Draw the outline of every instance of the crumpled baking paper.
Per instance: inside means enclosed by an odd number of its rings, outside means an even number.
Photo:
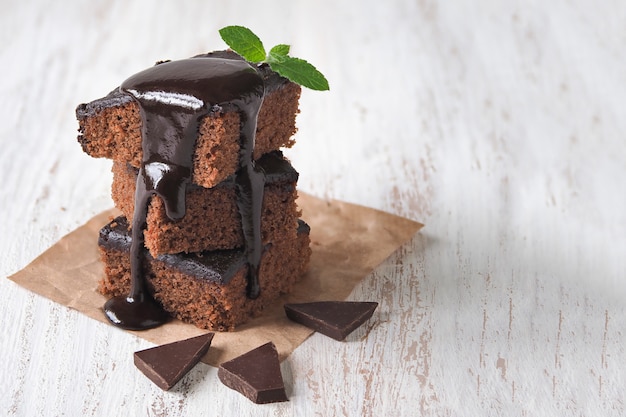
[[[312,254],[309,270],[296,285],[292,293],[281,298],[260,316],[231,332],[217,332],[203,361],[214,367],[271,340],[276,346],[282,361],[311,334],[312,330],[288,320],[284,314],[283,303],[328,300],[344,300],[358,283],[397,249],[417,233],[422,225],[411,220],[373,209],[335,200],[328,201],[299,192],[298,204],[302,210],[302,218],[310,225]],[[102,322],[109,323],[101,310],[106,298],[97,291],[97,286],[104,273],[97,245],[98,231],[120,212],[112,208],[96,216],[63,238],[20,271],[8,278],[23,287]],[[129,332],[158,345],[191,337],[207,332],[192,325],[175,320],[152,330]]]

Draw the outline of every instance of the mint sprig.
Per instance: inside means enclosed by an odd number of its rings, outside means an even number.
[[[311,89],[320,91],[329,90],[329,86],[328,82],[322,73],[317,70],[313,65],[302,59],[289,56],[290,49],[290,45],[280,44],[275,46],[267,53],[259,37],[253,33],[250,29],[242,26],[228,26],[219,30],[220,35],[224,41],[232,50],[240,55],[249,62],[257,64],[267,63],[273,71],[295,83]]]

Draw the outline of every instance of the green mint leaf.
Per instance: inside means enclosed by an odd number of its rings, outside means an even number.
[[[250,30],[242,26],[228,26],[219,30],[220,35],[226,44],[234,51],[240,55],[246,60],[253,63],[258,63],[264,61],[266,58],[266,53],[263,45],[260,39]]]
[[[295,83],[311,89],[320,91],[329,90],[329,84],[323,74],[307,61],[289,56],[290,46],[285,44],[280,44],[275,46],[266,54],[264,47],[260,39],[248,28],[241,26],[228,26],[219,30],[220,35],[224,41],[231,49],[242,57],[247,61],[254,64],[267,63],[273,71]]]
[[[276,56],[286,56],[288,55],[290,50],[290,45],[280,44],[275,46],[269,51],[269,57]]]
[[[304,60],[284,55],[270,55],[267,61],[271,68],[280,75],[299,85],[312,89],[320,91],[329,90],[329,84],[325,77],[311,64]]]

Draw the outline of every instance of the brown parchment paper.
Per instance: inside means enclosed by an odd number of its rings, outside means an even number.
[[[321,300],[344,300],[357,284],[401,245],[418,232],[422,225],[416,222],[380,211],[335,200],[327,201],[299,192],[298,203],[303,213],[302,217],[311,227],[311,246],[313,251],[309,271],[295,287],[294,291],[277,302],[275,306],[233,332],[218,332],[213,339],[209,353],[202,359],[206,363],[215,366],[269,341],[274,341],[282,361],[313,332],[287,319],[282,306],[286,302],[303,302]],[[98,232],[118,211],[111,209],[96,216],[85,224],[64,237],[23,269],[8,278],[23,287],[102,322],[108,323],[101,309],[107,299],[96,291],[97,284],[103,275],[97,244]],[[203,329],[175,320],[166,325],[146,331],[129,332],[156,344],[163,344],[205,333]]]

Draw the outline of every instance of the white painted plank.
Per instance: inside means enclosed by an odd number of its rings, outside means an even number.
[[[300,188],[318,195],[364,204],[424,222],[424,230],[355,288],[352,299],[377,299],[381,304],[373,320],[342,344],[315,334],[282,364],[290,396],[289,403],[257,407],[217,382],[215,369],[200,365],[171,393],[162,393],[133,368],[132,353],[148,343],[33,295],[4,279],[0,280],[0,348],[7,359],[0,366],[0,415],[148,415],[152,416],[237,415],[586,415],[617,416],[626,413],[625,353],[626,245],[626,148],[624,26],[626,7],[619,0],[603,2],[429,1],[344,2],[322,1],[211,2],[155,3],[144,1],[49,2],[27,0],[4,5],[0,20],[0,62],[5,63],[0,80],[1,202],[0,277],[12,275],[62,236],[111,204],[109,163],[86,157],[76,142],[75,105],[103,95],[130,74],[164,58],[180,58],[222,46],[216,29],[232,23],[249,25],[269,44],[292,43],[294,53],[315,63],[330,79],[330,93],[303,92],[297,145],[287,153],[300,172]]]

